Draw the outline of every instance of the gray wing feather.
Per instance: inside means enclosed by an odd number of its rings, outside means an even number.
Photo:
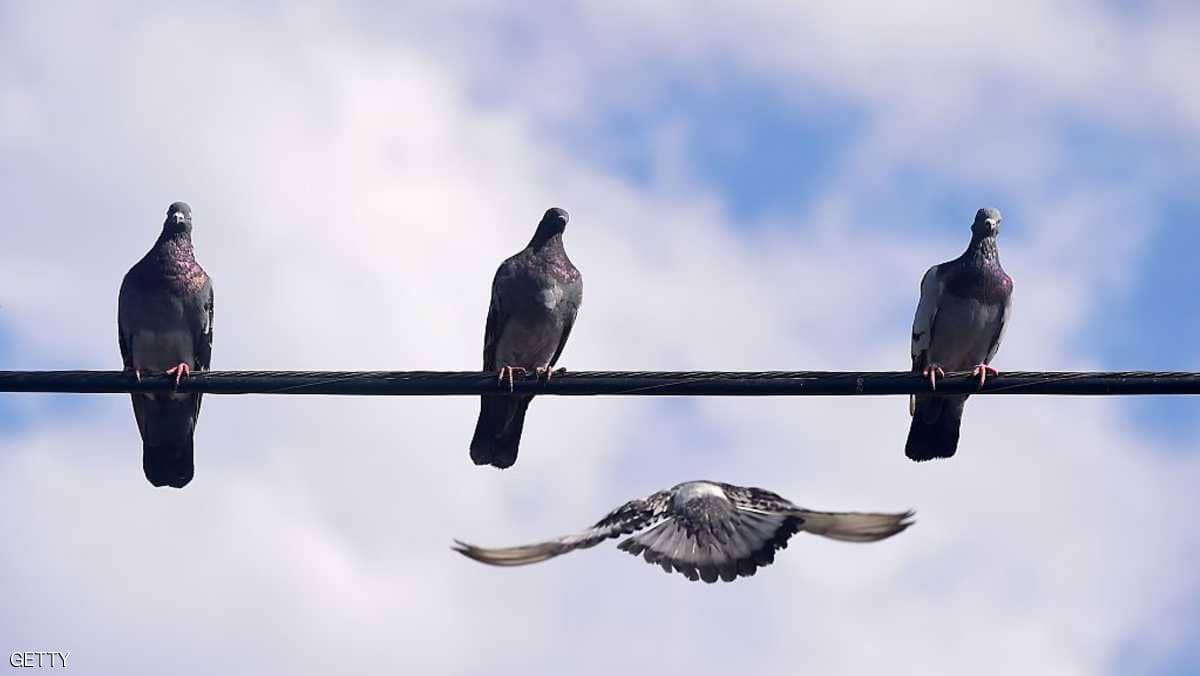
[[[573,310],[565,319],[558,345],[554,354],[549,363],[552,368],[557,362],[561,355],[571,332],[577,312]]]
[[[1011,293],[1005,300],[1004,306],[1001,310],[998,321],[999,325],[995,337],[988,350],[986,358],[984,362],[990,364],[994,358],[1003,339],[1011,313]]]
[[[772,564],[777,550],[784,548],[791,536],[800,530],[801,522],[793,513],[798,507],[776,493],[762,489],[715,482],[720,487],[728,500],[711,498],[689,501],[667,521],[650,530],[623,541],[618,548],[633,555],[641,555],[646,562],[660,566],[666,572],[679,572],[692,581],[714,582],[721,580],[728,582],[743,576],[753,576],[757,569]]]
[[[641,554],[648,563],[659,565],[665,572],[679,572],[694,581],[732,581],[739,577],[755,575],[757,568],[772,564],[777,550],[786,548],[789,538],[801,530],[833,539],[852,542],[871,542],[895,535],[910,526],[911,512],[896,514],[818,512],[801,508],[779,495],[765,489],[718,483],[729,502],[710,502],[702,519],[689,519],[688,507],[654,528],[623,541],[618,548],[635,555]]]
[[[506,285],[513,274],[511,258],[499,266],[493,280],[488,315],[486,321],[483,354],[483,370],[488,371],[498,368],[496,361],[496,353],[499,342],[510,315],[505,310],[504,298]]]
[[[563,325],[561,335],[555,352],[549,364],[552,367],[556,364],[564,349],[573,327],[580,307],[582,303],[582,282],[580,277],[571,287],[570,292],[572,297],[569,305],[564,310],[565,315],[563,321]]]
[[[934,265],[926,272],[922,279],[920,287],[920,296],[913,323],[911,341],[912,370],[919,373],[927,364],[927,355],[931,344],[933,329],[942,295],[942,283],[939,277],[939,265]],[[910,396],[909,411],[911,416],[915,411],[916,396]]]
[[[213,338],[214,303],[214,295],[211,280],[209,278],[197,296],[198,299],[203,299],[197,312],[193,312],[191,318],[192,330],[195,337],[195,346],[196,370],[209,370],[211,366],[211,358]]]
[[[190,302],[200,301],[197,308],[189,314],[189,320],[194,338],[194,356],[196,363],[194,368],[198,371],[206,371],[210,369],[213,338],[214,296],[211,279],[206,278],[205,284],[202,288],[193,298],[189,299]],[[189,429],[193,429],[200,412],[202,401],[202,393],[194,393],[192,401],[193,405]]]
[[[924,360],[930,346],[933,326],[937,313],[942,294],[942,286],[938,272],[939,266],[933,266],[925,274],[920,285],[920,296],[913,323],[912,331],[911,354],[913,362],[913,369],[918,370],[924,367]]]
[[[788,500],[776,493],[765,489],[754,487],[745,487],[722,483],[718,484],[732,503],[740,509],[786,513],[799,508]]]
[[[679,517],[670,519],[650,530],[627,539],[619,544],[618,548],[633,555],[640,555],[648,563],[660,566],[666,572],[679,572],[692,581],[715,582],[719,579],[728,582],[740,576],[752,576],[757,569],[772,564],[776,550],[786,547],[787,540],[798,531],[800,520],[790,515],[749,511],[730,506],[728,513],[720,517],[711,532],[699,530]]]
[[[506,548],[483,548],[456,540],[454,550],[474,560],[496,566],[518,566],[544,561],[576,549],[589,548],[605,540],[622,536],[653,526],[666,518],[671,503],[668,491],[661,491],[644,500],[639,499],[628,502],[611,512],[587,530],[540,543]]]
[[[902,532],[914,523],[911,519],[914,513],[910,511],[899,513],[819,512],[807,510],[799,510],[794,513],[803,520],[801,529],[810,533],[837,540],[851,542],[872,542],[884,539]]]
[[[133,358],[131,346],[131,338],[128,332],[131,314],[135,312],[140,304],[140,290],[130,281],[130,277],[127,273],[123,280],[119,291],[118,306],[118,327],[119,347],[125,368],[133,368]]]

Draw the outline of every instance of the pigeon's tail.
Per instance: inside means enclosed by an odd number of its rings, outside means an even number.
[[[156,487],[168,486],[176,488],[183,488],[192,480],[194,473],[193,439],[189,437],[173,445],[152,445],[148,443],[143,443],[143,465],[146,478]]]
[[[483,395],[481,399],[481,410],[470,447],[470,457],[476,465],[490,465],[502,469],[512,466],[516,462],[526,411],[533,397],[527,396]]]
[[[959,438],[961,421],[966,397],[917,396],[916,402],[905,450],[906,456],[915,461],[925,461],[937,458],[949,458],[955,454]]]
[[[156,487],[170,486],[176,488],[184,488],[194,477],[194,450],[193,443],[195,423],[199,411],[200,395],[153,395],[133,394],[135,412],[143,440],[143,468],[147,480]]]

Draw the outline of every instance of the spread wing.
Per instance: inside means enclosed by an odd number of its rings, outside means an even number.
[[[891,513],[841,512],[824,512],[805,509],[797,506],[777,494],[758,488],[744,488],[725,484],[721,484],[724,491],[734,505],[744,512],[791,516],[798,519],[798,529],[807,532],[837,540],[852,542],[871,542],[886,538],[901,532],[911,525],[914,512]]]
[[[887,538],[902,532],[914,523],[912,519],[914,512],[910,511],[898,513],[830,512],[821,512],[802,509],[795,513],[802,521],[801,530],[832,539],[847,542],[873,542]]]
[[[756,487],[744,487],[723,483],[718,484],[733,504],[740,509],[745,509],[759,511],[768,511],[785,513],[799,508],[785,498],[776,493]]]
[[[927,364],[927,357],[930,347],[939,304],[942,294],[942,285],[939,272],[940,266],[935,265],[925,273],[920,286],[920,296],[913,323],[911,341],[912,370],[917,373],[924,369]],[[915,397],[910,396],[910,415],[915,411]]]
[[[667,517],[670,504],[669,492],[661,491],[644,500],[633,500],[614,510],[587,530],[540,543],[506,548],[482,548],[456,540],[454,550],[474,560],[496,566],[518,566],[544,561],[576,549],[589,548],[605,540],[629,534],[657,524]]]

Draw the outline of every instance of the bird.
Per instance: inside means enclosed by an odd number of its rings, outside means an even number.
[[[568,257],[563,244],[563,234],[569,218],[565,210],[556,207],[546,210],[528,246],[499,265],[493,281],[490,304],[485,327],[483,354],[483,371],[497,371],[500,385],[507,379],[510,394],[482,394],[480,411],[470,447],[470,457],[476,465],[490,465],[500,469],[511,467],[516,462],[525,416],[533,395],[512,393],[514,374],[528,375],[530,371],[548,381],[572,331],[582,300],[582,276]]]
[[[139,381],[145,373],[163,373],[174,377],[176,386],[193,371],[204,371],[210,369],[213,333],[214,301],[212,280],[195,259],[191,235],[193,224],[191,207],[185,202],[174,202],[169,206],[161,233],[149,252],[128,271],[121,284],[118,303],[119,346],[126,372]],[[193,440],[202,397],[200,393],[136,392],[131,394],[135,417],[143,443],[143,467],[146,478],[154,487],[184,488],[194,477]]]
[[[999,375],[991,363],[1002,341],[1011,312],[1013,281],[1001,266],[997,243],[1002,216],[995,208],[978,209],[971,228],[972,236],[966,251],[956,259],[931,267],[922,278],[919,301],[914,318],[911,340],[912,371],[928,379],[931,390],[936,391],[937,378],[947,371],[963,371],[971,369],[981,388],[989,375]],[[910,397],[911,424],[906,444],[905,455],[916,462],[952,457],[957,450],[962,415],[968,395],[943,395],[922,394]]]
[[[682,483],[643,499],[634,499],[617,508],[585,531],[540,543],[507,548],[483,548],[456,540],[452,549],[476,561],[497,566],[518,566],[541,562],[574,550],[592,547],[605,540],[631,534],[617,548],[661,567],[666,573],[677,572],[694,581],[715,582],[719,579],[727,582],[754,575],[758,568],[772,564],[776,551],[786,547],[791,536],[802,531],[846,542],[873,542],[896,535],[912,525],[914,512],[892,513],[824,512],[807,510],[768,490],[703,480]]]

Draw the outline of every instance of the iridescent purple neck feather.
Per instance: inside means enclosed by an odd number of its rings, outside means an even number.
[[[988,304],[1002,304],[1011,292],[1012,286],[1011,278],[1004,272],[1000,262],[996,237],[993,233],[988,235],[974,235],[966,251],[956,260],[943,264],[947,290],[954,295],[965,298],[972,298]]]
[[[138,284],[146,288],[164,288],[176,293],[187,293],[194,292],[204,285],[207,275],[195,259],[190,223],[184,228],[177,227],[172,223],[167,223],[154,245],[132,270]]]

